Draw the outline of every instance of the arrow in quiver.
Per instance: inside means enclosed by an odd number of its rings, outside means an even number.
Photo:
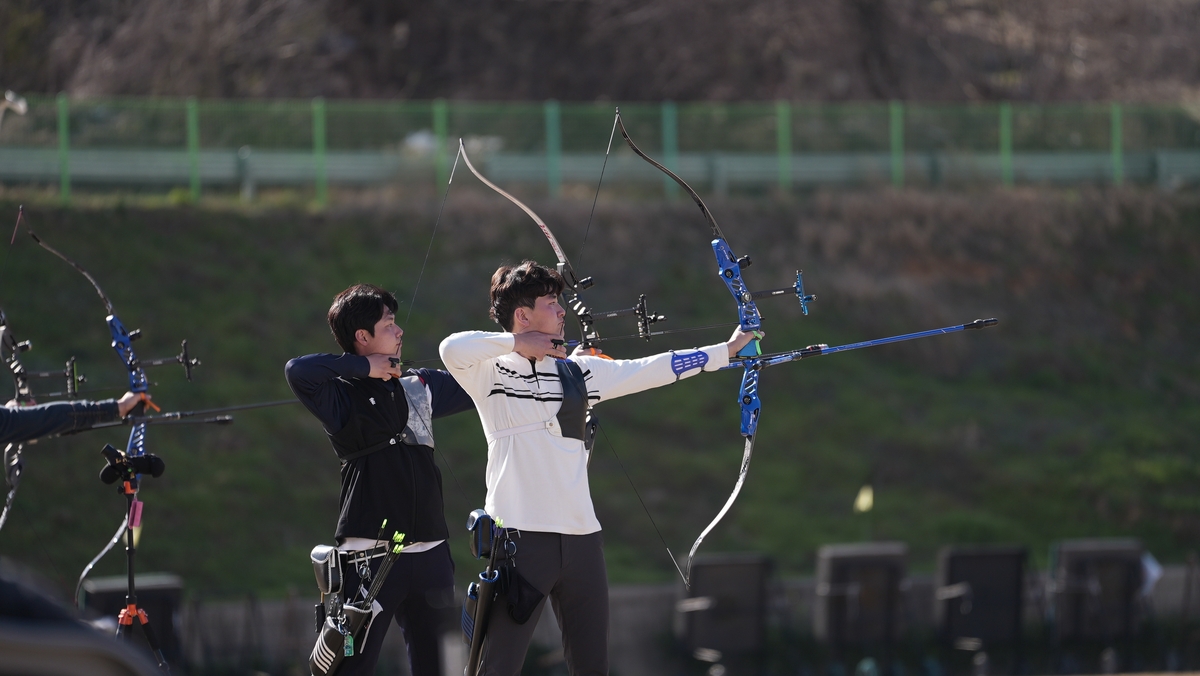
[[[373,619],[382,609],[381,605],[375,600],[393,565],[402,552],[404,534],[396,532],[392,538],[392,546],[374,576],[370,587],[363,599],[342,605],[325,619],[309,660],[310,671],[313,676],[335,676],[346,659],[356,656],[367,640]]]

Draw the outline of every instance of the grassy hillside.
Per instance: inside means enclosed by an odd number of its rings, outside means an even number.
[[[1200,350],[1190,329],[1200,321],[1200,199],[1139,192],[1075,193],[1009,191],[968,195],[913,193],[822,194],[796,203],[718,203],[711,205],[735,250],[755,258],[746,278],[757,288],[783,286],[799,266],[818,301],[807,319],[787,300],[764,301],[769,350],[842,343],[997,316],[999,328],[809,360],[763,372],[763,416],[749,479],[739,500],[701,551],[765,550],[787,572],[811,571],[816,547],[827,542],[896,538],[911,543],[913,567],[929,569],[942,543],[1025,542],[1041,562],[1049,542],[1062,537],[1121,535],[1141,536],[1160,560],[1180,560],[1199,537]],[[397,291],[405,318],[436,211],[432,202],[394,211],[312,213],[226,209],[26,206],[29,221],[49,242],[81,262],[103,285],[125,323],[146,335],[135,347],[143,357],[174,355],[183,337],[204,363],[190,385],[177,367],[153,370],[155,399],[169,411],[289,397],[281,367],[290,356],[336,348],[323,322],[329,299],[348,284],[369,280]],[[297,406],[240,413],[233,427],[152,427],[147,447],[167,459],[167,474],[144,485],[145,517],[140,569],[178,571],[193,590],[210,593],[310,591],[308,549],[331,538],[338,491],[337,462],[312,416]],[[680,555],[726,500],[741,461],[736,373],[720,373],[604,404],[598,409],[607,435],[670,545]],[[597,308],[624,306],[644,292],[675,328],[727,320],[732,304],[713,272],[707,229],[691,204],[601,204],[582,255],[578,254],[590,203],[535,203],[580,269],[598,280],[589,300]],[[66,590],[120,522],[124,501],[97,479],[102,444],[124,445],[124,433],[109,431],[40,442],[28,450],[26,473],[13,515],[0,534],[0,553],[34,567]],[[496,264],[529,256],[553,262],[546,240],[511,204],[455,186],[406,328],[406,357],[434,358],[439,338],[456,329],[487,328],[485,283]],[[53,369],[75,354],[91,386],[123,385],[123,374],[108,345],[103,306],[80,274],[21,237],[0,258],[0,301],[14,330],[36,346],[22,357],[32,370]],[[610,572],[615,581],[667,580],[672,566],[604,437],[591,464],[592,492],[606,532]],[[438,423],[452,533],[483,497],[484,443],[474,414]],[[607,345],[619,358],[722,340],[728,329]],[[850,512],[858,487],[871,482],[877,503],[868,518]],[[461,538],[453,543],[464,579],[475,567]],[[114,552],[97,569],[97,575],[123,571],[123,558]],[[626,334],[631,324],[600,325],[605,335]],[[15,217],[16,203],[0,201],[0,213]]]

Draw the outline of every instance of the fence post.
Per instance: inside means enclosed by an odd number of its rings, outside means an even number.
[[[678,121],[676,104],[672,101],[664,101],[661,105],[663,157],[663,164],[672,171],[678,174]],[[664,176],[664,191],[666,198],[671,199],[676,197],[679,189],[677,184],[668,176]]]
[[[545,152],[546,156],[547,178],[549,195],[553,200],[561,195],[561,166],[562,144],[560,109],[559,103],[554,100],[547,100],[544,105],[544,111],[546,142]]]
[[[792,185],[792,168],[791,164],[792,146],[791,121],[791,109],[789,101],[776,101],[776,123],[778,167],[778,182],[781,193],[786,195],[790,192]]]
[[[893,186],[897,188],[903,187],[904,183],[904,115],[903,104],[898,101],[890,101],[889,106],[889,127],[891,162],[891,177]]]
[[[1113,178],[1114,184],[1119,185],[1123,183],[1123,128],[1122,109],[1120,103],[1111,103],[1111,155]]]
[[[190,197],[193,203],[199,201],[201,186],[199,168],[199,139],[198,106],[196,98],[188,96],[186,104],[187,145],[190,182]]]
[[[1011,102],[1001,102],[999,109],[999,144],[1001,177],[1004,186],[1010,187],[1014,184],[1013,164],[1012,111]]]
[[[435,156],[436,188],[439,193],[446,189],[449,181],[448,150],[448,105],[445,99],[435,99],[432,105],[432,121],[435,138]]]
[[[316,201],[318,206],[323,207],[327,204],[326,142],[326,115],[325,102],[322,97],[315,97],[312,101],[313,135],[313,148],[315,175]]]
[[[57,106],[58,157],[60,174],[60,201],[65,204],[70,202],[71,196],[69,161],[69,102],[65,93],[59,93],[56,100]]]

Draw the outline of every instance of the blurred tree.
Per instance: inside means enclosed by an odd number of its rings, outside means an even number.
[[[750,0],[733,5],[719,0],[479,0],[470,4],[448,0],[64,0],[10,0],[0,5],[0,85],[49,93],[63,88],[80,95],[193,95],[205,97],[302,97],[528,99],[657,101],[662,100],[1078,100],[1177,101],[1200,87],[1200,2],[1173,0],[1148,4],[1130,0]]]

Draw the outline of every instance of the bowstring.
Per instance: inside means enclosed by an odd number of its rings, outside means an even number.
[[[424,271],[426,267],[432,248],[438,227],[442,218],[457,165],[462,153],[461,144],[455,157],[440,207],[427,248],[414,290],[406,318],[404,324],[407,325],[410,319]]]
[[[9,256],[11,251],[14,247],[20,226],[23,220],[23,205],[18,206],[18,213],[11,237],[9,246],[5,248],[3,255],[0,259],[0,290],[5,290],[9,267],[8,262]]]
[[[578,264],[581,260],[585,249],[594,215],[607,164],[610,154],[619,116],[619,107],[614,117],[613,125],[599,178],[583,239],[576,261]]]
[[[616,460],[624,475],[649,519],[660,541],[663,545],[675,568],[686,586],[690,586],[688,578],[680,567],[676,559],[638,490],[603,426],[597,420],[597,427],[603,436],[613,456]]]
[[[472,503],[469,498],[468,498],[451,465],[448,457],[439,446],[437,449],[442,458],[443,463],[450,473],[460,495],[469,508]]]
[[[657,536],[665,549],[674,567],[686,586],[688,580],[656,522],[606,431],[602,425],[597,421],[597,427],[626,479],[651,523]],[[608,160],[611,154],[612,145],[620,116],[618,107],[614,115],[613,124],[607,146],[606,151],[583,239],[576,259],[577,263],[581,261],[588,239],[605,173]]]
[[[462,148],[460,144],[455,156],[443,196],[419,274],[414,289],[404,324],[408,325],[419,289],[420,284],[423,277],[436,235],[448,198],[449,191],[455,174],[458,162],[462,155]],[[451,475],[458,491],[465,503],[470,504],[465,491],[460,483],[446,454],[438,447],[438,452],[444,464]],[[422,363],[440,360],[440,357],[415,361],[411,363]]]
[[[441,219],[448,199],[448,195],[462,150],[461,145],[455,156],[443,196],[419,274],[414,289],[404,323],[407,325],[410,319],[424,271],[427,264]],[[452,478],[460,495],[466,503],[471,504],[465,492],[455,473],[447,455],[439,447],[437,450]],[[412,363],[420,363],[437,361],[441,358],[433,358],[416,361]]]

